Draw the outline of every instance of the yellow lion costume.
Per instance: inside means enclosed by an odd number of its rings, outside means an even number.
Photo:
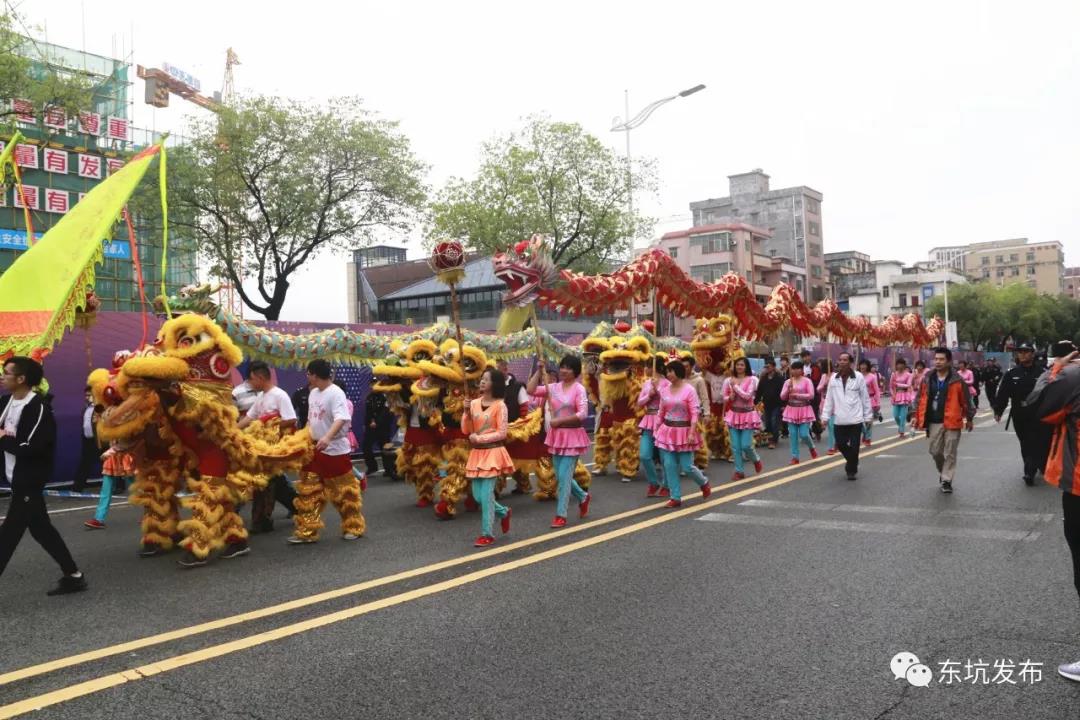
[[[637,476],[639,465],[639,433],[638,424],[644,412],[635,404],[643,383],[642,365],[652,359],[652,350],[648,340],[641,336],[628,339],[616,336],[608,339],[609,348],[598,355],[602,368],[599,385],[600,400],[607,414],[602,426],[606,423],[616,467],[624,482],[630,482]],[[602,457],[597,453],[596,468],[602,471],[606,468],[609,456]]]
[[[734,319],[728,315],[720,315],[712,318],[698,318],[695,323],[695,330],[691,345],[695,359],[708,384],[710,396],[710,416],[702,434],[712,456],[726,460],[731,460],[731,446],[729,433],[723,418],[723,402],[719,393],[724,379],[730,375],[734,360],[745,355],[737,338]]]

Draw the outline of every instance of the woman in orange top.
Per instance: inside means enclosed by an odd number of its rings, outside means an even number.
[[[499,477],[512,475],[514,471],[513,461],[505,447],[508,423],[508,411],[502,399],[505,394],[505,376],[496,369],[488,369],[482,376],[479,382],[480,397],[471,401],[461,420],[461,431],[468,437],[471,447],[466,468],[466,477],[471,481],[473,498],[480,504],[482,527],[481,534],[473,545],[477,547],[484,547],[494,543],[493,522],[496,515],[501,518],[501,529],[504,534],[510,530],[511,510],[495,500],[495,484]]]

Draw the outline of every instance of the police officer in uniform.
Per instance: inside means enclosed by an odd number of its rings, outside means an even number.
[[[1025,342],[1016,349],[1017,365],[1004,374],[992,405],[996,423],[1000,422],[1007,406],[1011,405],[1007,428],[1010,421],[1020,443],[1023,465],[1023,481],[1030,486],[1034,485],[1035,472],[1044,470],[1049,448],[1051,433],[1050,427],[1041,422],[1032,409],[1024,407],[1024,401],[1033,390],[1038,379],[1046,369],[1034,361],[1034,348]]]
[[[992,407],[996,399],[996,392],[999,384],[1002,378],[1002,371],[995,358],[991,358],[982,373],[988,399]]]

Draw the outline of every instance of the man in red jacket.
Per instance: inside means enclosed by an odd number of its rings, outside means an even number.
[[[940,347],[934,350],[934,370],[924,376],[919,394],[915,429],[926,429],[929,442],[929,453],[933,458],[939,474],[940,492],[951,495],[959,441],[962,427],[972,432],[975,410],[971,396],[964,381],[952,368],[952,354],[948,348]]]

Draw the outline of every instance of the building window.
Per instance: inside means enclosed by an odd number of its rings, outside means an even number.
[[[997,255],[995,258],[995,262],[996,264],[1000,264],[1004,263],[1004,256],[1002,255]]]
[[[810,256],[815,257],[821,257],[821,245],[814,243],[809,243],[809,250]]]
[[[715,264],[692,266],[690,272],[692,279],[701,282],[714,282],[722,278],[724,274],[729,273],[732,269],[732,263],[715,263]]]
[[[1009,261],[1013,263],[1018,262],[1019,256],[1019,255],[1015,253],[1011,253],[1009,257]]]
[[[678,247],[670,247],[669,246],[668,251],[669,256],[673,258],[677,258],[678,256]]]
[[[1020,268],[1018,267],[1014,267],[1010,268],[1010,275],[1014,277],[1016,277],[1020,275]]]
[[[806,210],[811,213],[818,215],[820,215],[820,205],[818,201],[812,198],[807,197],[806,200]]]
[[[811,267],[812,276],[816,278],[822,277],[822,270],[820,266],[816,265]]]
[[[984,269],[982,272],[982,278],[985,279],[989,279],[991,276],[991,271],[988,269]]]
[[[754,283],[752,270],[748,270],[746,271],[745,272],[746,278],[751,287]]]
[[[1036,268],[1034,265],[1031,265],[1027,266],[1026,274],[1029,275],[1035,275],[1036,273]]]
[[[690,237],[690,246],[700,245],[702,254],[707,254],[731,251],[735,246],[735,241],[732,237],[732,233],[725,231],[724,232],[710,233]]]
[[[1026,261],[1031,262],[1035,261],[1035,252],[1029,250],[1026,254]]]
[[[820,236],[820,229],[818,223],[811,221],[807,223],[808,233],[814,236]]]
[[[907,293],[900,293],[898,298],[899,302],[899,307],[903,308],[907,306]]]
[[[744,239],[744,250],[748,253],[752,251],[752,244],[751,239],[748,237]]]
[[[1003,268],[998,268],[996,273],[997,277],[1001,278],[1005,276],[1005,269]]]
[[[890,287],[886,286],[882,288],[882,298],[886,298],[890,297]]]
[[[990,261],[990,257],[988,256],[982,256],[980,259],[980,264],[983,265],[989,265]]]

